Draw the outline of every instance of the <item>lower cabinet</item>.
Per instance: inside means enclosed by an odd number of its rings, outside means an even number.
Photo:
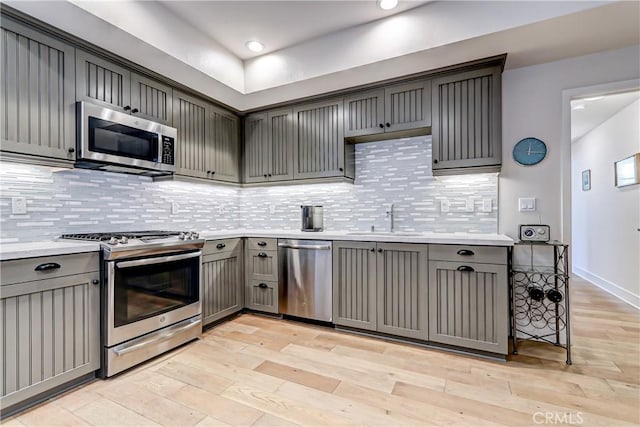
[[[97,254],[77,254],[72,255],[4,261],[0,264],[3,274],[0,283],[0,334],[4,337],[0,341],[0,407],[3,415],[25,405],[30,399],[91,373],[100,368],[100,287],[99,258]]]
[[[508,354],[508,282],[506,265],[430,260],[429,265],[429,337],[430,341],[500,354]]]
[[[246,252],[246,268],[247,274],[246,283],[245,306],[250,309],[270,313],[279,313],[278,262],[277,239],[266,239],[249,239]],[[264,249],[252,249],[256,246]]]
[[[334,323],[341,325],[423,340],[428,338],[427,288],[428,280],[427,263],[428,245],[391,243],[353,242],[333,242],[333,311]]]
[[[216,241],[207,242],[203,251],[202,277],[203,301],[202,308],[204,325],[211,323],[243,309],[243,276],[244,266],[242,245],[240,239],[234,239],[238,242]],[[224,251],[227,247],[235,249],[231,251]]]

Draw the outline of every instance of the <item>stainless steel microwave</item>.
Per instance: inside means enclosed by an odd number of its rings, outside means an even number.
[[[172,174],[176,169],[175,161],[177,129],[158,123],[96,105],[79,101],[76,105],[77,121],[77,147],[76,166],[78,167],[153,176]]]

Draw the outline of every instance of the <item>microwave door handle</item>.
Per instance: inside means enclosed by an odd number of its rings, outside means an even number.
[[[177,261],[192,258],[200,257],[202,253],[200,250],[196,252],[188,253],[187,254],[173,255],[154,258],[149,258],[137,260],[129,261],[121,261],[115,263],[116,268],[127,268],[148,265]]]

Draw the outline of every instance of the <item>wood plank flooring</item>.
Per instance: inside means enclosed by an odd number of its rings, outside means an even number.
[[[612,425],[640,425],[640,313],[586,282],[577,279],[572,281],[574,365],[566,366],[564,350],[545,344],[522,341],[519,354],[502,363],[336,332],[330,329],[254,315],[244,315],[207,331],[201,339],[110,380],[98,380],[3,422],[7,426],[93,425],[99,426],[148,425],[186,426],[283,426],[302,425],[325,426],[354,425],[388,426],[421,425],[467,425],[474,426],[555,424]]]

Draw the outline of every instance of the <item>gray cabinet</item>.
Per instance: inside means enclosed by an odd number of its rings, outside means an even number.
[[[207,242],[203,250],[202,280],[203,300],[202,308],[203,314],[203,324],[209,324],[243,309],[243,302],[244,280],[243,282],[244,261],[242,243],[242,239],[232,239]]]
[[[250,239],[245,252],[246,266],[246,270],[247,274],[246,281],[245,304],[247,308],[255,310],[273,313],[279,313],[279,308],[278,265],[277,250],[271,248],[277,248],[277,239]],[[258,245],[261,249],[255,249],[254,244],[264,243],[264,245]]]
[[[294,131],[293,156],[294,162],[293,173],[295,179],[318,178],[326,177],[345,176],[345,150],[343,128],[343,103],[342,99],[332,101],[305,105],[293,108]],[[349,145],[349,149],[353,150],[353,146]]]
[[[3,338],[0,342],[0,381],[1,389],[0,406],[5,414],[23,405],[30,399],[43,394],[57,387],[91,373],[100,368],[100,291],[99,256],[94,253],[5,261],[1,263],[3,274],[0,284],[1,300],[0,332]],[[36,270],[38,266],[47,265],[51,267],[54,262],[60,268]]]
[[[293,180],[293,109],[287,108],[249,116],[245,119],[245,133],[244,182],[249,183]]]
[[[76,49],[76,100],[89,102],[165,124],[172,126],[173,116],[172,88],[166,85],[131,71],[124,67],[81,50]]]
[[[240,177],[239,172],[239,121],[238,117],[231,113],[215,107],[211,106],[207,115],[207,119],[205,125],[208,129],[208,140],[206,145],[207,157],[207,169],[209,178],[222,181],[233,182],[239,182]]]
[[[0,129],[1,150],[5,152],[65,160],[76,160],[73,152],[75,145],[74,49],[65,43],[2,16],[1,28],[2,46],[0,50],[2,95],[0,99],[0,109],[2,116],[2,125]]]
[[[208,178],[210,174],[207,174],[208,166],[206,155],[207,134],[205,124],[207,117],[207,103],[178,91],[174,91],[173,102],[173,124],[177,129],[176,174],[200,178]]]
[[[444,76],[433,80],[432,102],[433,110],[432,138],[433,144],[433,174],[462,171],[466,168],[475,168],[488,171],[499,171],[501,163],[501,68],[497,66]]]
[[[508,311],[508,288],[506,258],[506,248],[493,248],[450,246],[458,259],[438,260],[433,258],[448,258],[434,252],[430,254],[429,269],[429,336],[431,341],[451,345],[501,354],[507,354],[509,312]],[[504,252],[499,259],[505,264],[473,262],[463,259],[475,257],[479,260],[487,260],[496,261],[496,251]],[[472,255],[464,255],[466,251],[471,251]],[[490,253],[483,255],[485,249]]]
[[[419,80],[390,86],[385,88],[352,95],[344,99],[345,128],[344,133],[345,137],[351,137],[427,127],[431,125],[431,80]]]
[[[375,331],[418,339],[427,340],[428,336],[427,286],[428,282],[427,261],[428,245],[362,242],[333,242],[333,304],[334,324]]]

